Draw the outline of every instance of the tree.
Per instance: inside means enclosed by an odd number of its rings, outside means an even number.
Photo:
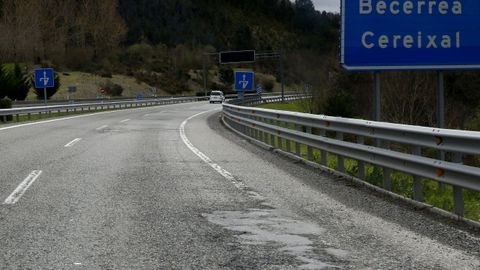
[[[274,87],[274,82],[271,80],[264,80],[263,82],[263,86],[266,92],[272,92]]]
[[[123,90],[124,90],[122,86],[118,84],[116,84],[110,81],[108,81],[105,83],[100,85],[107,95],[112,96],[122,96]]]
[[[19,64],[15,64],[12,70],[5,72],[5,82],[7,90],[7,96],[12,100],[25,100],[28,95],[29,89],[30,91],[31,84],[30,80],[26,71],[21,68]]]
[[[234,83],[234,73],[233,69],[228,66],[222,66],[219,71],[220,75],[220,78],[223,83],[229,85],[233,85]]]
[[[3,67],[2,69],[0,64],[0,99],[3,99],[7,94],[7,89],[6,78],[5,73]]]
[[[40,0],[36,1],[26,0],[3,0],[2,13],[0,17],[0,59],[13,62],[40,62],[44,60],[50,60],[56,63],[61,63],[66,57],[70,57],[70,53],[80,49],[85,57],[90,58],[94,56],[99,59],[111,53],[113,49],[117,48],[126,31],[124,23],[117,10],[118,0],[106,0],[102,1],[90,0]]]

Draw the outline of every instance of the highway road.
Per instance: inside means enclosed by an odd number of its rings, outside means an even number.
[[[201,102],[85,115],[17,126],[0,126],[0,269],[480,269],[480,234],[449,221],[383,196],[323,172],[298,164],[251,144],[228,130],[219,121],[221,106]]]

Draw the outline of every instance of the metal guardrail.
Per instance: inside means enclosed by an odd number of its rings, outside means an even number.
[[[85,99],[65,100],[49,100],[49,106],[58,105],[88,104],[103,103],[117,102],[138,101],[137,97],[122,97],[118,98]],[[36,101],[13,101],[13,108],[34,107],[41,107],[45,105],[43,100],[38,100]],[[141,98],[141,101],[147,101],[160,99],[183,98],[189,98],[193,96],[158,96],[156,97],[145,97]],[[272,92],[268,93],[264,93],[263,96],[277,96],[281,95],[281,92]],[[235,99],[239,96],[235,94],[225,94],[226,99]],[[254,93],[246,95],[249,96],[258,96]],[[295,92],[287,92],[284,94],[291,94]]]
[[[205,101],[209,99],[209,97],[173,97],[151,98],[139,100],[131,100],[133,99],[111,101],[107,100],[98,100],[94,102],[87,99],[85,103],[77,103],[73,104],[69,103],[44,106],[37,106],[39,105],[24,107],[17,107],[10,109],[0,109],[0,121],[7,116],[15,116],[16,121],[19,122],[22,115],[27,115],[29,121],[31,120],[33,114],[39,114],[40,118],[44,114],[50,114],[53,112],[65,112],[67,113],[81,111],[97,111],[95,110],[130,108],[145,106],[151,106],[173,104],[189,102]],[[278,96],[280,93],[268,93],[264,96]],[[251,94],[246,97],[249,98],[253,98],[257,99],[259,95]],[[227,95],[226,98],[235,98],[237,95]]]
[[[356,160],[358,164],[358,172],[356,177],[362,180],[366,180],[366,163],[383,168],[383,188],[392,191],[391,174],[393,170],[413,175],[413,200],[423,201],[423,187],[422,178],[433,180],[453,186],[454,213],[459,216],[464,217],[463,188],[475,191],[480,191],[480,168],[462,163],[466,155],[480,155],[480,132],[453,130],[423,127],[326,116],[247,107],[233,104],[224,104],[223,113],[225,121],[233,128],[247,136],[311,161],[314,161],[313,151],[320,151],[320,164],[327,166],[327,152],[338,156],[338,172],[345,173],[345,158]],[[255,105],[259,103],[275,102],[279,99],[248,100],[244,105]],[[295,148],[292,152],[292,143],[295,143]]]
[[[50,114],[53,112],[65,112],[92,111],[110,109],[133,108],[135,107],[163,105],[202,101],[208,100],[208,97],[183,97],[181,98],[164,98],[133,101],[102,102],[79,104],[53,105],[54,106],[41,106],[7,109],[0,109],[0,117],[11,116],[15,116],[17,122],[20,122],[20,115],[27,115],[30,121],[32,115],[37,113],[41,116],[43,114]]]

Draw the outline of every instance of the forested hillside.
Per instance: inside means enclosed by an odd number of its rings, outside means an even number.
[[[56,64],[68,67],[76,67],[81,62],[100,63],[105,58],[111,57],[113,52],[120,53],[130,46],[145,43],[153,46],[162,45],[172,49],[181,44],[192,48],[211,46],[217,50],[230,49],[255,49],[259,50],[284,49],[314,49],[320,52],[331,49],[335,46],[338,33],[338,17],[334,15],[315,11],[311,0],[300,0],[293,3],[287,0],[228,1],[214,0],[140,0],[108,0],[104,1],[86,0],[82,1],[70,0],[46,0],[40,1],[20,0],[3,0],[1,7],[0,34],[0,61],[27,62],[52,61]]]
[[[120,0],[120,13],[125,20],[129,28],[127,39],[128,44],[138,43],[146,40],[154,44],[163,43],[169,46],[175,46],[179,44],[188,44],[194,46],[199,44],[211,45],[217,49],[249,49],[254,48],[258,50],[305,48],[311,48],[321,50],[331,49],[335,45],[338,31],[338,17],[333,15],[316,11],[310,0],[300,0],[293,3],[288,0],[265,0],[249,1],[227,0],[204,0],[148,1]]]
[[[320,65],[315,61],[313,67],[303,60],[335,52],[338,39],[338,15],[319,12],[315,10],[311,0],[300,0],[293,2],[286,0],[227,1],[215,0],[140,0],[108,0],[104,1],[88,0],[79,1],[73,0],[3,0],[1,7],[0,32],[0,62],[5,63],[19,63],[31,69],[35,66],[53,66],[58,70],[91,72],[107,77],[117,74],[125,74],[173,94],[197,92],[203,88],[202,67],[202,53],[224,50],[253,49],[258,51],[284,50],[292,61],[287,67],[287,83],[291,85],[308,80]],[[217,66],[212,58],[208,60],[209,87],[229,89],[231,68]],[[274,81],[278,71],[278,63],[259,63],[256,68],[270,78],[266,83],[275,85]]]

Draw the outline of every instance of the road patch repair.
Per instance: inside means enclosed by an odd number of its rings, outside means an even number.
[[[285,253],[294,257],[302,263],[299,269],[329,269],[340,268],[325,263],[317,259],[318,255],[313,251],[318,248],[314,241],[315,238],[318,238],[326,231],[313,223],[305,222],[286,217],[289,215],[278,210],[266,209],[249,209],[245,211],[218,211],[204,215],[209,222],[221,226],[230,231],[233,231],[242,244],[251,245],[270,245]],[[349,252],[332,248],[323,249],[328,255],[343,259],[348,256]]]

